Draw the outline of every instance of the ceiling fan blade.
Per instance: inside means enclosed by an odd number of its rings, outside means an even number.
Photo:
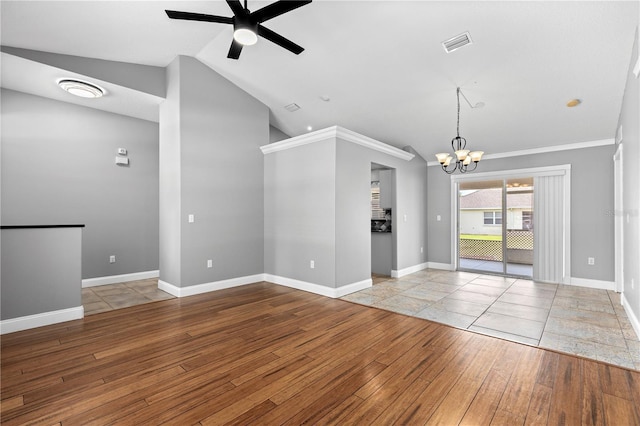
[[[235,15],[241,15],[243,14],[245,9],[244,8],[239,0],[226,0],[229,6]]]
[[[297,55],[305,49],[298,45],[278,34],[261,25],[258,25],[258,34],[268,40],[288,50]]]
[[[243,45],[239,43],[234,39],[230,47],[227,58],[234,59],[238,59],[242,50],[243,46]]]
[[[310,3],[312,2],[311,0],[299,1],[288,1],[281,0],[264,7],[250,14],[251,17],[254,22],[261,23],[285,13]]]
[[[170,10],[165,10],[165,11],[169,18],[174,19],[196,21],[213,22],[218,23],[233,24],[233,18],[229,17],[224,17],[220,16],[203,14],[197,13],[185,12]]]

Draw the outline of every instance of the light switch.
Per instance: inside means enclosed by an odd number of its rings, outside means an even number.
[[[194,215],[195,214],[189,214],[188,217],[188,222],[190,223],[194,223],[195,220]]]
[[[441,221],[441,215],[437,215],[436,219],[437,221]]]

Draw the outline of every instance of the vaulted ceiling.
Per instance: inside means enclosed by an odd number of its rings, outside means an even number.
[[[269,21],[264,25],[306,48],[299,57],[261,38],[255,46],[245,47],[239,60],[226,59],[233,32],[231,25],[170,20],[163,10],[169,9],[228,16],[233,15],[224,1],[1,1],[1,41],[4,46],[92,58],[164,67],[178,55],[194,56],[270,107],[272,125],[293,136],[336,124],[397,147],[410,145],[429,161],[435,153],[449,150],[451,138],[456,135],[456,87],[462,88],[460,134],[466,138],[471,148],[496,153],[610,139],[615,135],[639,14],[638,1],[352,1],[319,0]],[[2,87],[75,102],[69,95],[33,88],[50,74],[46,65],[2,54]],[[441,42],[468,31],[473,43],[447,54]],[[132,104],[140,94],[114,86],[109,92]],[[272,2],[248,0],[248,8],[254,11]],[[156,108],[159,101],[138,100],[142,108]],[[568,108],[565,103],[574,98],[583,101],[578,107]],[[294,102],[301,108],[289,113],[284,107]],[[115,101],[112,111],[120,108]]]

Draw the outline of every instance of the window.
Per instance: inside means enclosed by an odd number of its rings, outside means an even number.
[[[385,210],[381,208],[380,203],[380,189],[378,180],[371,182],[371,219],[374,220],[374,219],[383,220],[385,219]]]
[[[484,225],[501,225],[502,223],[502,212],[498,211],[490,211],[488,212],[484,212]]]

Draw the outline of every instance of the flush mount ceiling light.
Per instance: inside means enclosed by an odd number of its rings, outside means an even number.
[[[442,168],[447,174],[452,174],[457,170],[463,173],[475,170],[484,153],[483,151],[469,151],[466,147],[467,140],[459,135],[460,107],[460,89],[458,86],[457,91],[457,136],[452,139],[451,143],[456,159],[452,169],[448,169],[454,157],[448,153],[439,153],[435,155]],[[475,166],[471,169],[468,169],[469,164],[473,161]]]
[[[104,89],[92,84],[83,81],[72,79],[63,79],[58,81],[58,86],[69,93],[79,97],[88,98],[97,98],[102,97],[105,93]]]
[[[575,107],[581,104],[583,102],[579,99],[573,99],[569,101],[568,101],[566,105],[566,106],[570,108]]]

